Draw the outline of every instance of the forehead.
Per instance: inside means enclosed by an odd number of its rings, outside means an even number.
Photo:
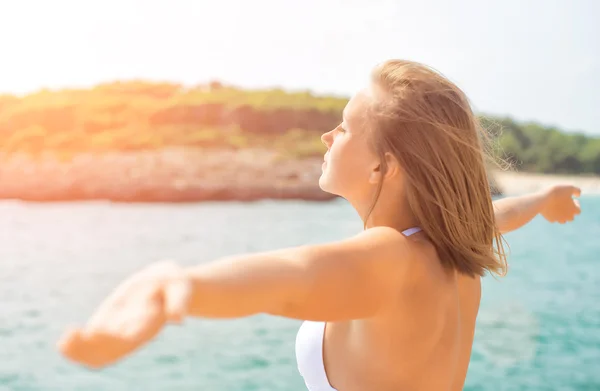
[[[346,123],[359,127],[364,123],[369,106],[373,103],[373,95],[371,89],[365,88],[353,95],[347,104],[343,112],[343,118]]]

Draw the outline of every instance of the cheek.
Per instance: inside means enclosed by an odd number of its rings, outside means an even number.
[[[362,145],[357,145],[349,142],[344,144],[338,145],[339,148],[333,148],[329,157],[330,165],[333,173],[340,179],[352,179],[358,181],[368,179],[369,167],[371,160],[370,155],[364,151]]]
[[[362,144],[356,140],[341,140],[330,149],[323,173],[319,180],[319,184],[322,189],[328,192],[344,197],[354,197],[358,194],[364,193],[369,186],[372,164],[373,162],[371,154],[366,150],[367,146]]]

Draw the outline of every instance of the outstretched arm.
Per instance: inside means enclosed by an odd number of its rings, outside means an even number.
[[[134,275],[120,285],[100,306],[85,326],[68,331],[59,342],[59,349],[66,357],[91,367],[98,368],[114,362],[137,349],[156,335],[167,321],[179,322],[186,316],[218,318],[236,318],[265,313],[299,319],[332,321],[370,317],[388,306],[404,276],[408,263],[398,259],[398,254],[406,254],[406,262],[411,259],[406,239],[401,233],[386,227],[378,227],[364,231],[352,238],[328,244],[305,246],[263,253],[237,256],[189,268],[183,268],[168,263],[154,265]]]
[[[505,233],[513,231],[523,226],[529,222],[535,217],[540,214],[550,222],[558,222],[562,224],[573,220],[575,216],[580,213],[580,206],[578,200],[572,198],[580,196],[581,190],[575,186],[563,185],[558,185],[545,190],[520,196],[509,197],[495,201],[494,204],[496,222],[501,232]]]
[[[185,271],[193,286],[192,293],[187,312],[191,316],[218,318],[247,316],[259,313],[266,313],[299,319],[334,321],[370,317],[384,307],[398,285],[404,262],[398,262],[398,254],[405,253],[403,235],[389,228],[379,227],[365,231],[350,239],[321,245],[299,247],[256,254],[236,256],[219,261],[192,267]]]

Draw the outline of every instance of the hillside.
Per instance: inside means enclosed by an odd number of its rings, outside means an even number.
[[[319,140],[320,134],[338,125],[347,98],[315,95],[308,92],[288,92],[281,90],[244,90],[216,82],[187,89],[178,84],[130,81],[105,84],[83,90],[43,91],[22,97],[0,95],[0,157],[3,162],[0,172],[0,197],[42,200],[101,198],[126,201],[176,201],[181,200],[281,198],[330,199],[316,186],[324,147]],[[566,174],[600,174],[600,139],[574,134],[532,123],[518,123],[508,118],[481,116],[482,123],[494,138],[498,157],[510,161],[518,171]]]

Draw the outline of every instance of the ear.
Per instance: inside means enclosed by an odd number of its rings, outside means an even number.
[[[379,183],[379,181],[394,178],[400,175],[402,171],[399,163],[397,159],[390,153],[386,152],[384,156],[384,161],[376,164],[371,173],[369,180],[370,183],[375,184]]]

